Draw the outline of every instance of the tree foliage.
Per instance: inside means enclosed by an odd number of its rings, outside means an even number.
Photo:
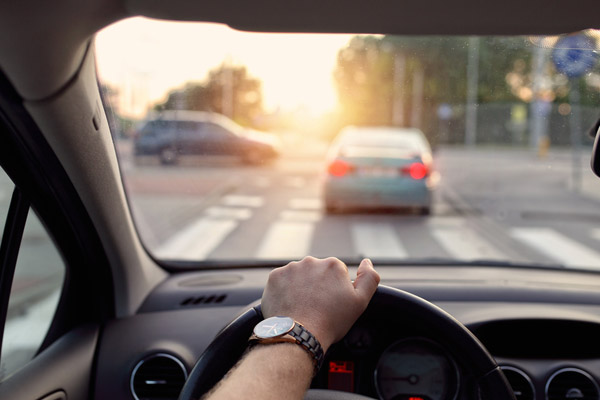
[[[262,89],[262,83],[259,79],[251,77],[244,66],[230,66],[223,64],[209,72],[208,77],[205,83],[187,83],[184,88],[171,91],[165,101],[155,106],[155,110],[170,110],[181,109],[197,111],[210,111],[226,115],[243,125],[252,126],[255,120],[263,114]]]
[[[467,68],[469,53],[469,37],[444,37],[356,36],[338,54],[335,76],[340,102],[349,124],[391,124],[395,95],[404,105],[403,120],[409,122],[413,107],[422,107],[424,118],[430,117],[433,110],[441,103],[464,104],[467,96]],[[491,38],[479,38],[479,60],[478,101],[517,101],[518,99],[506,82],[506,76],[513,68],[515,62],[519,59],[529,65],[530,54],[522,38]],[[421,104],[413,104],[412,99],[416,89],[414,77],[417,71],[424,75]],[[400,57],[404,62],[401,76],[394,68]]]

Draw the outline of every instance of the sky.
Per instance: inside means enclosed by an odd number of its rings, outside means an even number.
[[[316,114],[334,109],[337,102],[337,95],[332,81],[338,50],[345,47],[352,35],[332,34],[274,34],[243,32],[234,30],[224,25],[211,23],[166,22],[136,17],[112,25],[100,32],[96,39],[96,50],[99,79],[118,89],[120,97],[118,106],[121,113],[128,116],[141,118],[148,106],[164,99],[169,90],[181,87],[187,82],[203,82],[206,78],[208,71],[226,62],[236,65],[245,65],[250,75],[263,81],[263,98],[267,110],[293,110],[301,107]]]

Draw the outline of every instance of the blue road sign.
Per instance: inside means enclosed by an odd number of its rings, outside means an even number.
[[[594,51],[596,46],[594,38],[580,34],[578,35],[566,36],[558,40],[552,53],[552,59],[558,71],[566,75],[570,78],[575,78],[583,75],[591,70],[597,62],[597,55]]]

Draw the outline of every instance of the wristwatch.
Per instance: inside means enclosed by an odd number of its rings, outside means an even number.
[[[249,345],[262,344],[269,344],[286,342],[298,344],[310,354],[313,360],[315,368],[315,374],[318,371],[322,364],[324,356],[322,347],[318,341],[306,328],[296,321],[291,318],[282,316],[276,316],[265,319],[257,324],[249,340]]]

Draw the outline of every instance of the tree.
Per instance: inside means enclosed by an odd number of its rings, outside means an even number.
[[[443,103],[455,105],[459,113],[467,98],[467,62],[469,54],[469,37],[457,37],[355,36],[339,53],[335,73],[338,95],[346,123],[361,125],[391,125],[394,121],[392,114],[400,112],[405,125],[418,124],[432,140],[440,127],[437,115],[438,107]],[[507,83],[507,76],[517,61],[530,65],[531,53],[525,39],[520,37],[508,38],[485,37],[480,39],[478,93],[477,102],[515,102],[522,101]],[[408,117],[417,114],[416,119]]]
[[[168,110],[181,109],[199,111],[210,111],[226,115],[243,125],[254,125],[254,121],[263,114],[262,93],[262,84],[260,80],[249,76],[245,66],[231,66],[223,64],[210,71],[206,83],[188,83],[181,89],[171,91],[164,102],[156,105],[154,110]]]

